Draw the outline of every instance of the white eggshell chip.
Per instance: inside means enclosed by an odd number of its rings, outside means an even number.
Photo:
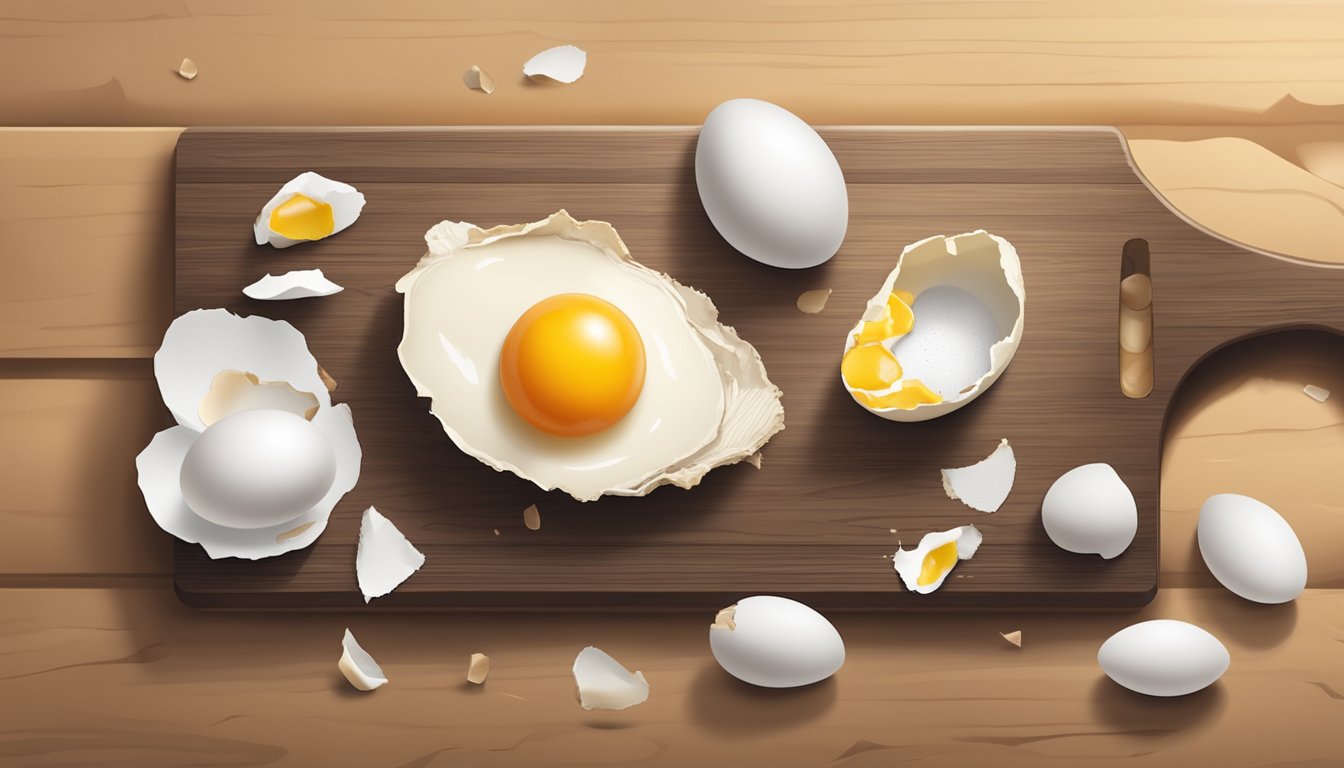
[[[586,67],[587,55],[585,51],[573,45],[562,45],[545,50],[535,55],[523,65],[523,74],[530,78],[545,78],[567,84],[575,82],[583,76]]]
[[[812,684],[830,677],[840,669],[845,659],[845,648],[840,634],[826,618],[805,604],[787,598],[772,596],[753,596],[742,600],[719,613],[710,628],[709,637],[712,653],[722,668],[735,677],[753,685],[771,688],[790,688]]]
[[[928,594],[940,588],[959,561],[972,559],[983,541],[982,533],[972,524],[940,532],[932,532],[924,535],[914,549],[908,550],[901,548],[892,556],[893,567],[908,590],[920,594]]]
[[[341,232],[357,220],[365,204],[365,197],[351,185],[329,179],[312,171],[301,174],[288,182],[263,206],[254,223],[254,237],[257,245],[268,244],[276,248],[286,248],[302,242],[319,240]]]
[[[1201,690],[1217,681],[1229,666],[1230,656],[1221,642],[1205,630],[1192,624],[1174,620],[1151,620],[1132,625],[1116,633],[1103,643],[1098,653],[1098,663],[1106,674],[1119,685],[1142,694],[1160,697],[1184,696]]]
[[[301,333],[286,323],[259,317],[241,317],[218,309],[193,311],[178,317],[170,326],[154,359],[155,374],[163,399],[179,425],[159,432],[136,458],[139,486],[150,514],[162,529],[187,543],[200,543],[210,558],[260,559],[307,547],[322,534],[335,504],[358,483],[362,454],[348,405],[331,403],[330,394]]]
[[[1010,242],[983,230],[948,237],[937,235],[905,247],[895,266],[846,337],[841,363],[840,380],[855,401],[867,410],[889,420],[911,422],[933,419],[959,409],[987,390],[1005,371],[1022,340],[1025,315],[1025,287],[1018,254]]]
[[[586,710],[604,709],[609,710],[621,710],[640,704],[647,700],[649,693],[649,686],[641,671],[630,672],[612,657],[598,648],[590,646],[583,649],[576,658],[572,670],[577,689],[579,704]]]
[[[512,472],[546,490],[559,489],[584,502],[606,495],[641,496],[664,484],[693,488],[711,469],[747,459],[784,426],[780,391],[769,379],[758,352],[732,329],[719,323],[717,308],[708,297],[634,261],[614,229],[606,222],[578,222],[562,210],[539,222],[484,230],[466,223],[442,222],[425,235],[430,251],[395,287],[404,296],[404,333],[397,353],[405,371],[456,447],[496,470]],[[501,348],[517,320],[540,302],[562,294],[583,294],[606,302],[628,318],[640,338],[647,362],[637,400],[619,421],[593,435],[563,436],[538,430],[514,410],[501,387]]]
[[[278,276],[269,274],[243,289],[243,294],[255,300],[275,301],[328,296],[341,292],[344,288],[326,278],[321,269],[291,271]]]
[[[425,556],[417,550],[395,525],[373,507],[369,507],[364,513],[361,523],[356,559],[357,582],[367,604],[373,599],[390,593],[422,567],[425,562]]]
[[[186,453],[180,469],[182,497],[190,509],[209,522],[231,528],[264,528],[286,522],[323,499],[336,478],[336,451],[324,433],[305,418],[281,410],[247,410],[227,416],[205,430]]]
[[[838,251],[847,231],[849,207],[845,178],[838,162],[824,140],[808,124],[784,108],[758,99],[738,98],[721,103],[707,116],[698,138],[695,157],[696,186],[706,214],[720,234],[734,248],[756,261],[778,268],[795,269],[814,267],[830,259]]]
[[[387,683],[388,679],[379,665],[357,642],[351,631],[347,627],[342,642],[342,655],[338,663],[339,669],[353,687],[361,691],[371,691]]]
[[[968,506],[981,512],[992,513],[998,510],[1009,494],[1013,485],[1017,465],[1013,450],[1007,439],[1003,439],[993,452],[985,459],[971,466],[941,470],[944,489],[950,499],[960,500]]]
[[[1083,554],[1098,554],[1107,560],[1117,557],[1126,550],[1136,535],[1138,522],[1136,502],[1131,491],[1111,466],[1103,463],[1094,463],[1072,469],[1057,479],[1047,492],[1042,504],[1042,521],[1049,538],[1058,546],[1068,551]]]
[[[1208,498],[1201,508],[1197,526],[1198,547],[1208,568],[1221,584],[1239,596],[1258,603],[1277,604],[1291,601],[1301,594],[1307,584],[1308,568],[1303,547],[1289,523],[1274,509],[1253,498],[1237,494],[1218,494]]]

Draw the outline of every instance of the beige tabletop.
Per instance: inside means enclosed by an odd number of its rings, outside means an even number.
[[[1318,403],[1301,393],[1305,383],[1344,393],[1344,342],[1328,332],[1268,336],[1224,350],[1195,371],[1177,398],[1166,430],[1162,466],[1162,593],[1140,614],[837,614],[849,661],[833,680],[798,692],[752,690],[721,673],[707,651],[707,614],[206,614],[181,607],[171,593],[169,541],[146,516],[131,461],[164,417],[148,362],[172,312],[172,150],[181,125],[696,124],[722,99],[748,95],[779,102],[814,124],[1117,124],[1144,175],[1190,220],[1254,249],[1344,266],[1344,12],[1340,3],[1218,2],[682,2],[198,1],[1,0],[0,17],[0,215],[0,765],[706,765],[1084,765],[1124,757],[1132,764],[1249,766],[1337,764],[1344,699],[1344,430],[1340,397]],[[1309,556],[1310,589],[1294,603],[1274,608],[1248,604],[1215,585],[1192,544],[1198,506],[1212,492],[1245,492],[1276,506],[1293,524]],[[1094,663],[1098,644],[1125,624],[1156,616],[1192,620],[1222,638],[1233,666],[1214,688],[1180,700],[1145,700],[1108,682]],[[651,700],[625,713],[585,713],[575,702],[569,663],[585,644],[597,644],[650,679]],[[525,83],[520,64],[539,49],[571,41],[590,52],[587,75],[571,87]],[[346,625],[379,657],[393,682],[370,696],[351,691],[334,667]],[[464,88],[460,75],[473,63],[491,72],[499,88],[490,96]],[[489,653],[494,667],[484,688],[464,685],[468,655]],[[998,632],[1022,629],[1024,648],[1008,646]],[[193,81],[177,75],[184,56],[200,68]]]

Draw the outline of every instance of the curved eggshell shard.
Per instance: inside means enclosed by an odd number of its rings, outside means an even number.
[[[602,709],[611,710],[620,710],[635,706],[647,700],[650,686],[640,671],[630,672],[610,655],[595,647],[590,646],[583,649],[576,658],[572,670],[577,689],[578,700],[584,710]]]
[[[842,375],[841,383],[858,404],[878,416],[894,421],[913,422],[936,418],[965,406],[993,385],[1008,366],[1022,340],[1025,318],[1025,286],[1017,250],[1005,239],[982,230],[951,236],[937,235],[906,246],[880,290],[869,300],[865,313],[847,334],[842,356],[856,347],[867,323],[884,312],[893,293],[913,295],[914,326],[909,332],[885,340],[903,370],[903,377],[883,392],[852,388]]]
[[[1012,447],[1005,437],[987,458],[971,466],[941,470],[944,489],[949,498],[960,501],[975,510],[988,513],[997,511],[1007,498],[1013,486],[1017,463]]]
[[[563,45],[547,49],[533,56],[523,66],[524,76],[531,78],[544,78],[566,84],[571,84],[581,78],[586,68],[587,55],[585,51],[573,45]]]
[[[207,426],[201,417],[201,405],[220,371],[245,371],[266,382],[285,382],[297,390],[313,394],[321,410],[331,407],[330,394],[319,375],[317,362],[310,352],[303,334],[287,322],[256,316],[237,316],[223,309],[201,309],[185,313],[171,323],[154,358],[154,371],[163,401],[179,424],[200,433]]]
[[[338,668],[354,688],[361,691],[372,691],[387,683],[388,679],[380,666],[358,643],[351,631],[347,628],[342,639],[342,655],[338,663]]]
[[[361,523],[356,558],[357,581],[366,603],[373,599],[390,593],[422,567],[425,562],[425,557],[392,522],[372,507],[365,510]]]
[[[321,269],[291,271],[280,275],[269,274],[241,290],[248,297],[256,300],[269,301],[277,301],[329,296],[341,292],[344,288],[326,278]]]

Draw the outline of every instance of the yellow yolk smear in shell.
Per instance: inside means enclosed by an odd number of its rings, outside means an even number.
[[[331,205],[301,194],[295,194],[270,212],[269,228],[278,234],[291,240],[316,240],[326,237],[334,231],[334,219]]]
[[[917,581],[918,586],[927,586],[936,582],[947,574],[956,564],[958,560],[958,550],[956,541],[951,541],[932,550],[925,555]]]
[[[896,358],[880,342],[855,347],[845,354],[842,360],[842,376],[847,385],[853,389],[870,390],[882,390],[888,388],[902,376],[902,370]]]
[[[561,436],[583,436],[600,432],[619,422],[635,404],[643,388],[646,364],[644,345],[636,327],[624,313],[609,302],[587,294],[561,294],[544,299],[530,308],[516,321],[503,342],[500,360],[500,381],[506,398],[515,412],[538,430]]]
[[[942,402],[941,397],[918,380],[912,379],[904,382],[901,389],[894,392],[878,396],[873,395],[867,392],[857,391],[852,394],[865,405],[873,409],[896,408],[910,410],[921,404],[936,404]]]
[[[877,319],[864,322],[855,337],[856,345],[861,346],[867,344],[880,342],[893,337],[909,333],[914,323],[914,315],[911,306],[914,300],[912,295],[904,291],[894,291],[888,296],[887,305]]]

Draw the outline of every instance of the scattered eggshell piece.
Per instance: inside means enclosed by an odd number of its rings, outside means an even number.
[[[276,301],[328,296],[341,292],[344,288],[326,278],[321,269],[291,271],[280,275],[267,275],[243,289],[243,294],[255,300]]]
[[[1324,402],[1330,397],[1330,391],[1324,388],[1311,384],[1303,386],[1303,392],[1312,399],[1318,402]]]
[[[422,567],[426,557],[413,546],[394,524],[373,507],[369,507],[364,513],[361,523],[356,562],[357,578],[366,603],[391,592]]]
[[[1006,633],[1000,633],[1002,638],[1013,646],[1020,648],[1022,647],[1022,633],[1020,629]]]
[[[300,391],[285,381],[261,382],[255,374],[234,370],[223,370],[215,376],[210,389],[200,403],[199,416],[203,424],[207,427],[232,414],[249,410],[279,410],[288,412],[311,421],[319,409],[319,401],[313,393]]]
[[[524,523],[527,529],[534,531],[540,530],[541,524],[541,520],[538,507],[534,504],[526,508],[523,512]]]
[[[971,466],[941,470],[944,489],[950,499],[958,500],[975,510],[988,513],[997,511],[1009,495],[1015,478],[1016,464],[1014,452],[1007,439],[1002,439],[994,451],[985,459]]]
[[[641,671],[630,672],[612,657],[598,648],[590,646],[583,649],[576,658],[573,667],[573,674],[577,688],[577,694],[580,705],[586,710],[602,709],[621,710],[640,704],[647,700],[649,693],[649,686]]]
[[[501,534],[500,529],[496,528],[492,530],[495,536],[500,536]]]
[[[488,95],[492,93],[496,87],[492,77],[477,65],[473,65],[465,71],[463,78],[464,84],[470,89],[480,91]]]
[[[342,642],[343,651],[337,667],[353,687],[361,691],[371,691],[387,683],[388,680],[381,668],[371,656],[357,642],[351,631],[347,627]]]
[[[564,45],[548,49],[537,54],[527,61],[523,67],[523,74],[530,78],[546,78],[568,84],[577,81],[584,73],[586,65],[587,55],[585,51],[573,45]]]
[[[192,80],[198,75],[199,71],[197,64],[191,58],[184,58],[179,66],[178,73],[183,79]]]
[[[481,653],[471,653],[467,675],[467,682],[474,684],[479,685],[485,682],[490,670],[490,662],[489,657]]]
[[[808,314],[816,314],[822,312],[832,292],[831,288],[825,288],[806,291],[799,295],[796,304],[799,311]]]

